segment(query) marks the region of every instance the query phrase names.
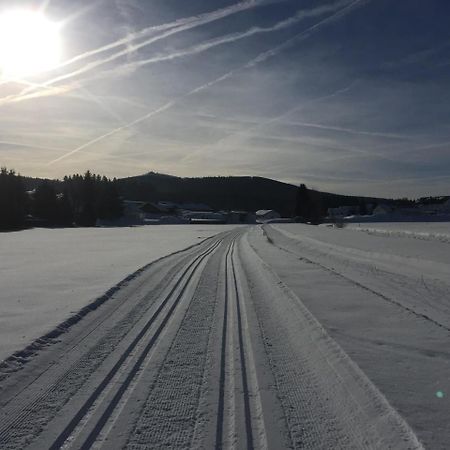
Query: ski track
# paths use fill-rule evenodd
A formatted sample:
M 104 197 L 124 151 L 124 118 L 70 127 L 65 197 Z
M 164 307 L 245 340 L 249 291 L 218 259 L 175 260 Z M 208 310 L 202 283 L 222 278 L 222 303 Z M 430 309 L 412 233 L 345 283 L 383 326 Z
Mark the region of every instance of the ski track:
M 151 448 L 296 449 L 420 449 L 421 445 L 409 427 L 357 366 L 329 336 L 302 303 L 259 257 L 247 240 L 247 227 L 219 234 L 196 246 L 163 259 L 147 267 L 114 292 L 109 300 L 75 323 L 56 340 L 49 342 L 15 371 L 3 370 L 0 388 L 0 449 L 125 448 L 136 450 Z
M 450 332 L 450 325 L 441 320 L 447 317 L 450 312 L 447 299 L 449 292 L 445 289 L 441 289 L 435 280 L 433 286 L 437 295 L 430 295 L 431 298 L 435 297 L 433 303 L 429 304 L 431 308 L 431 314 L 425 312 L 423 306 L 414 303 L 406 304 L 405 302 L 372 287 L 367 284 L 347 275 L 333 267 L 322 263 L 312 258 L 306 257 L 304 253 L 300 253 L 276 244 L 267 232 L 267 229 L 263 227 L 263 234 L 270 243 L 277 246 L 281 250 L 289 253 L 295 256 L 301 261 L 314 265 L 328 272 L 345 280 L 355 286 L 371 293 L 375 295 L 379 298 L 396 306 L 404 311 L 445 330 Z M 385 281 L 390 281 L 396 290 L 404 290 L 412 284 L 410 280 L 400 274 L 392 274 L 372 266 L 371 270 L 374 276 L 380 273 Z M 423 285 L 422 288 L 425 289 L 430 293 L 430 289 L 422 276 L 421 280 Z M 277 231 L 286 236 L 292 238 L 289 234 L 277 228 Z M 419 290 L 416 284 L 411 289 L 412 292 Z M 420 298 L 422 304 L 426 302 L 426 296 Z M 445 316 L 441 315 L 445 312 Z

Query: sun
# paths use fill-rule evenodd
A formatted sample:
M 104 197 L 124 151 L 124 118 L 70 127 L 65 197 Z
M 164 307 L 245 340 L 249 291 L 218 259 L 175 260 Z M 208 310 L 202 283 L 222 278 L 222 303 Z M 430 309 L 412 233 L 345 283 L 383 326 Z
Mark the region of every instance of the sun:
M 29 10 L 15 10 L 7 12 L 0 13 L 0 69 L 2 77 L 11 79 L 18 78 L 30 77 L 55 68 L 61 60 L 61 47 L 60 26 L 47 18 L 42 13 Z

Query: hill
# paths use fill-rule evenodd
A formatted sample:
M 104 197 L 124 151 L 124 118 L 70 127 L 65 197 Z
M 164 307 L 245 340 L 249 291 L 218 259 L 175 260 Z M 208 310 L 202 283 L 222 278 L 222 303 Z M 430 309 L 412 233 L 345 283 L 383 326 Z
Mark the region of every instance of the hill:
M 261 209 L 275 209 L 285 216 L 293 215 L 297 190 L 297 186 L 262 177 L 239 176 L 219 177 L 184 178 L 150 172 L 144 175 L 118 179 L 118 185 L 119 191 L 124 198 L 131 200 L 154 201 L 162 200 L 182 203 L 187 202 L 205 203 L 218 210 L 244 210 L 255 211 Z M 361 200 L 379 202 L 389 200 L 352 196 L 346 196 L 316 191 L 311 191 L 313 196 L 318 200 L 324 212 L 329 207 L 358 205 Z

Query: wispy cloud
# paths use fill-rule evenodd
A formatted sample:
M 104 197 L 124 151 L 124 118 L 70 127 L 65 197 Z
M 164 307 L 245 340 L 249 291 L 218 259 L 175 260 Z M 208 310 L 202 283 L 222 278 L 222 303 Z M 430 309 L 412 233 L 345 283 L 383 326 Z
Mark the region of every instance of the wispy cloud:
M 16 96 L 11 96 L 0 100 L 0 102 L 6 103 L 12 101 L 16 102 L 29 99 L 28 93 L 36 89 L 44 89 L 49 86 L 83 75 L 93 70 L 139 50 L 142 48 L 180 32 L 185 31 L 263 4 L 261 1 L 247 1 L 214 12 L 179 20 L 168 24 L 152 27 L 130 35 L 125 38 L 103 47 L 83 54 L 69 60 L 64 65 L 71 64 L 81 59 L 109 50 L 118 46 L 126 45 L 126 48 L 105 58 L 93 61 L 76 70 L 59 76 L 38 85 L 29 86 Z M 253 27 L 245 31 L 222 36 L 193 46 L 187 49 L 160 55 L 115 67 L 114 67 L 98 75 L 102 77 L 123 72 L 130 72 L 147 65 L 198 54 L 220 45 L 231 43 L 259 34 L 275 32 L 292 26 L 305 19 L 318 17 L 328 13 L 338 11 L 338 13 L 311 27 L 282 44 L 282 48 L 274 48 L 258 56 L 259 60 L 250 61 L 248 68 L 270 57 L 304 37 L 304 39 L 321 26 L 329 21 L 338 19 L 342 15 L 346 14 L 358 4 L 365 0 L 357 0 L 349 3 L 350 0 L 340 0 L 340 1 L 324 5 L 307 10 L 300 10 L 294 16 L 267 27 Z M 138 43 L 132 43 L 139 35 L 148 34 L 150 30 L 154 31 L 159 30 L 168 30 Z M 77 85 L 65 86 L 64 92 L 76 89 Z M 82 85 L 84 81 L 79 81 L 78 87 Z M 51 91 L 47 91 L 46 95 L 50 95 Z
M 265 27 L 254 27 L 242 32 L 232 33 L 228 35 L 209 40 L 191 47 L 187 49 L 167 54 L 159 55 L 149 58 L 131 63 L 128 68 L 136 68 L 150 64 L 175 59 L 181 57 L 194 55 L 205 51 L 217 46 L 238 41 L 259 34 L 270 33 L 291 27 L 308 18 L 314 18 L 340 9 L 344 6 L 349 5 L 349 0 L 343 0 L 338 2 L 320 6 L 309 10 L 300 10 L 293 16 L 285 20 L 278 22 L 271 26 Z
M 138 32 L 129 34 L 125 37 L 114 42 L 90 51 L 85 52 L 60 64 L 56 69 L 60 69 L 73 64 L 77 62 L 119 47 L 125 47 L 125 48 L 104 58 L 92 61 L 77 69 L 59 76 L 55 77 L 40 84 L 40 88 L 45 88 L 54 84 L 77 77 L 116 60 L 126 56 L 163 39 L 181 32 L 190 30 L 197 27 L 202 26 L 240 12 L 259 6 L 264 3 L 260 0 L 249 0 L 235 4 L 231 6 L 196 16 L 181 19 L 165 24 L 147 28 Z M 29 86 L 16 96 L 11 98 L 12 101 L 19 101 L 31 91 L 36 90 L 36 86 Z M 139 39 L 155 32 L 159 33 L 140 42 L 135 42 Z
M 94 139 L 93 139 L 78 147 L 49 162 L 48 165 L 51 165 L 69 157 L 92 145 L 105 139 L 119 132 L 130 128 L 144 121 L 149 119 L 149 118 L 166 110 L 173 106 L 175 104 L 175 100 L 168 102 L 162 106 L 156 109 L 151 111 L 135 120 L 124 125 L 116 128 Z
M 148 119 L 169 109 L 182 100 L 212 87 L 230 78 L 240 71 L 250 68 L 262 63 L 286 49 L 295 43 L 305 39 L 321 29 L 325 25 L 340 19 L 350 12 L 356 7 L 366 3 L 371 0 L 355 0 L 325 19 L 308 28 L 300 33 L 267 51 L 261 53 L 243 65 L 226 73 L 219 77 L 193 89 L 181 96 L 173 99 L 169 101 L 162 106 L 149 112 L 133 121 L 120 127 L 115 128 L 109 132 L 98 137 L 49 162 L 50 165 L 58 162 L 68 157 L 72 156 L 78 152 L 113 135 L 118 132 L 136 125 Z M 337 91 L 330 95 L 338 95 Z
M 348 92 L 358 80 L 354 80 L 350 84 L 331 93 L 311 99 L 305 101 L 300 104 L 295 106 L 276 116 L 251 124 L 243 129 L 235 132 L 230 133 L 224 137 L 219 139 L 213 143 L 205 145 L 186 156 L 186 159 L 191 159 L 196 157 L 207 149 L 220 146 L 230 140 L 241 141 L 262 129 L 267 129 L 270 125 L 281 122 L 288 117 L 295 113 L 300 111 L 310 105 L 321 102 L 325 100 L 333 98 Z
M 313 128 L 322 130 L 327 131 L 335 131 L 354 135 L 367 136 L 381 137 L 391 139 L 403 140 L 407 139 L 411 139 L 411 135 L 378 132 L 359 130 L 350 128 L 334 126 L 326 125 L 315 123 L 302 122 L 294 121 L 288 121 L 284 124 L 308 128 Z
M 66 149 L 47 146 L 43 146 L 38 144 L 21 142 L 16 141 L 0 140 L 0 147 L 17 147 L 35 149 L 49 150 L 56 151 L 60 152 L 65 150 Z

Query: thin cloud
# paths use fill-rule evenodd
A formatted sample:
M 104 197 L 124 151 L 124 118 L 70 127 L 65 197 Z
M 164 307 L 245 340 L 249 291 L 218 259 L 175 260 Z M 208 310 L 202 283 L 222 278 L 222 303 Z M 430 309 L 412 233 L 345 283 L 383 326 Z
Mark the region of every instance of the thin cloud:
M 53 164 L 75 154 L 79 151 L 84 149 L 118 132 L 131 127 L 167 110 L 182 100 L 212 87 L 230 78 L 240 71 L 253 67 L 276 55 L 296 42 L 306 39 L 326 24 L 333 22 L 340 19 L 353 10 L 356 6 L 367 3 L 371 0 L 355 0 L 355 1 L 323 20 L 305 30 L 281 44 L 267 51 L 263 52 L 243 65 L 226 73 L 223 75 L 194 89 L 179 97 L 171 100 L 162 106 L 144 115 L 129 123 L 114 129 L 109 132 L 94 139 L 71 151 L 49 162 L 49 165 Z M 337 92 L 330 95 L 336 95 L 338 91 Z
M 48 165 L 51 165 L 69 157 L 94 144 L 121 131 L 125 130 L 134 126 L 148 119 L 153 116 L 162 112 L 170 108 L 175 104 L 175 100 L 173 100 L 168 102 L 162 106 L 150 112 L 145 115 L 140 117 L 135 120 L 124 125 L 116 128 L 90 141 L 53 160 L 48 163 Z
M 106 74 L 120 70 L 132 71 L 140 67 L 155 63 L 171 60 L 182 57 L 194 55 L 203 52 L 219 45 L 230 43 L 262 33 L 269 33 L 290 27 L 305 19 L 317 17 L 324 14 L 338 10 L 342 13 L 347 8 L 339 9 L 344 6 L 348 7 L 353 6 L 361 0 L 349 4 L 349 0 L 342 0 L 335 3 L 325 5 L 308 10 L 302 10 L 293 16 L 270 27 L 253 27 L 243 32 L 235 33 L 204 42 L 188 49 L 157 56 L 111 69 Z M 52 79 L 40 85 L 43 88 L 57 83 L 89 72 L 96 68 L 106 64 L 174 34 L 197 27 L 264 3 L 254 1 L 241 3 L 212 13 L 206 13 L 198 17 L 195 22 L 190 18 L 184 19 L 188 24 L 172 28 L 159 35 L 150 38 L 137 44 L 132 44 L 130 40 L 122 40 L 120 45 L 128 44 L 127 48 L 106 58 L 89 63 L 79 69 Z M 20 102 L 20 96 L 39 86 L 30 86 L 19 94 L 19 98 L 11 97 Z M 261 54 L 262 61 L 271 56 L 269 55 Z M 102 48 L 106 49 L 116 44 L 111 44 Z M 161 29 L 171 24 L 160 25 Z M 78 58 L 84 57 L 80 56 L 71 60 L 73 62 Z M 103 51 L 99 49 L 92 52 Z M 298 34 L 294 39 L 299 39 Z M 311 28 L 305 31 L 311 31 Z
M 285 29 L 297 24 L 304 19 L 313 18 L 339 9 L 344 5 L 349 5 L 349 0 L 344 0 L 339 2 L 322 6 L 308 10 L 302 10 L 296 13 L 294 16 L 268 27 L 253 27 L 243 32 L 234 33 L 204 42 L 196 45 L 188 49 L 179 51 L 164 55 L 160 55 L 143 60 L 137 61 L 126 66 L 132 69 L 155 63 L 171 60 L 182 57 L 194 55 L 205 51 L 217 46 L 238 41 L 258 34 L 269 33 Z
M 200 15 L 182 19 L 170 23 L 148 28 L 139 32 L 131 34 L 126 37 L 97 49 L 86 52 L 71 59 L 59 65 L 60 68 L 70 65 L 78 61 L 118 47 L 125 46 L 125 48 L 105 58 L 90 62 L 82 67 L 71 72 L 56 77 L 40 84 L 44 87 L 53 85 L 59 82 L 73 78 L 91 71 L 99 67 L 114 61 L 138 50 L 175 34 L 195 28 L 224 18 L 229 16 L 261 5 L 263 1 L 252 0 L 238 3 L 229 7 L 202 14 Z M 151 32 L 164 31 L 160 34 L 151 37 L 139 43 L 132 43 L 137 39 Z M 35 87 L 29 87 L 18 94 L 18 98 L 37 88 Z
M 35 149 L 49 150 L 56 151 L 64 151 L 65 149 L 59 147 L 59 148 L 47 146 L 43 146 L 30 143 L 25 143 L 21 142 L 4 140 L 0 140 L 0 146 L 15 147 L 17 147 Z
M 381 137 L 392 139 L 396 139 L 401 140 L 410 139 L 412 136 L 395 134 L 391 133 L 375 132 L 362 130 L 358 130 L 350 128 L 333 126 L 326 125 L 314 123 L 301 122 L 295 121 L 289 122 L 284 122 L 289 125 L 304 127 L 309 128 L 315 128 L 327 131 L 334 131 L 357 135 Z
M 275 123 L 280 122 L 284 119 L 308 106 L 322 101 L 328 99 L 333 98 L 349 91 L 353 87 L 357 80 L 355 80 L 346 86 L 335 91 L 329 94 L 308 100 L 288 110 L 281 114 L 259 122 L 250 124 L 247 128 L 229 134 L 211 144 L 206 145 L 192 153 L 187 158 L 191 158 L 203 152 L 207 148 L 216 147 L 226 142 L 231 139 L 240 138 L 246 138 L 259 129 L 263 128 L 265 129 L 269 126 Z

